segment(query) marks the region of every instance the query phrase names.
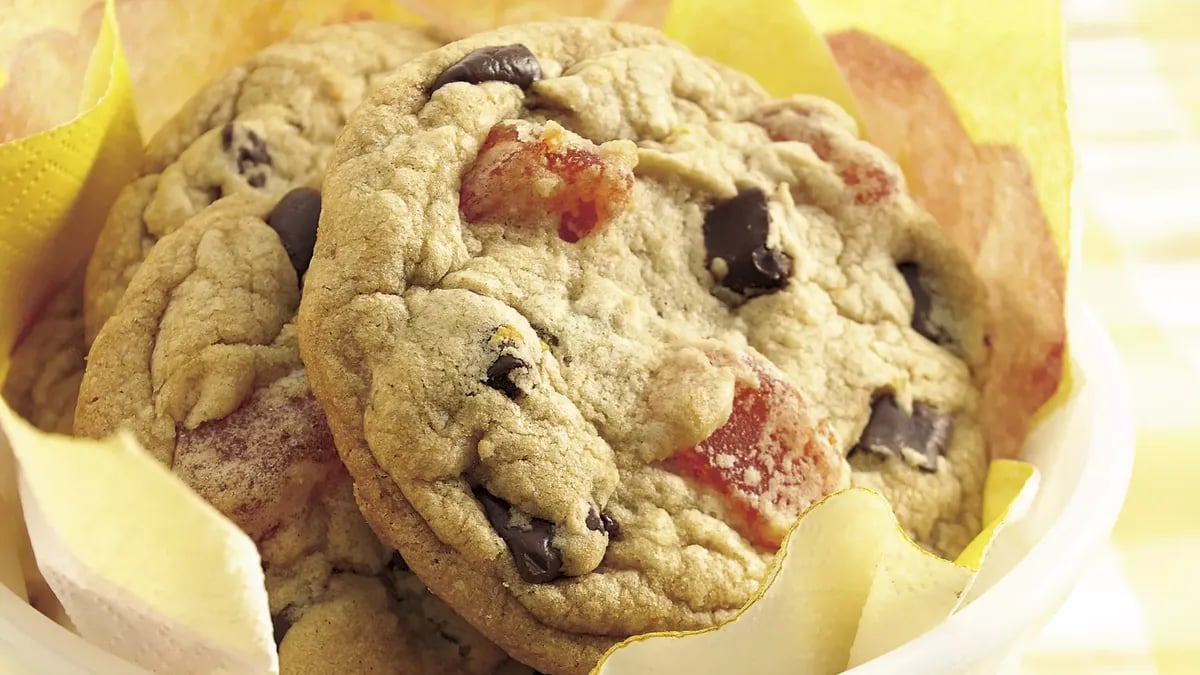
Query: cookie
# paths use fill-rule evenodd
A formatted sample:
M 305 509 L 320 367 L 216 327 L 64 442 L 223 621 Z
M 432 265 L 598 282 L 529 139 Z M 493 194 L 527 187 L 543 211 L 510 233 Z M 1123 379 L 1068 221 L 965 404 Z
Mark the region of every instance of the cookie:
M 52 297 L 40 316 L 26 332 L 11 356 L 10 368 L 3 385 L 3 397 L 17 413 L 41 430 L 66 434 L 71 433 L 77 396 L 84 369 L 84 346 L 82 306 L 83 271 L 73 276 L 66 286 Z
M 320 209 L 320 193 L 300 187 L 279 199 L 263 195 L 232 196 L 214 203 L 157 244 L 140 267 L 112 318 L 103 326 L 90 351 L 75 422 L 79 435 L 102 438 L 122 428 L 132 431 L 146 450 L 254 539 L 262 557 L 270 606 L 280 642 L 281 673 L 334 673 L 353 663 L 357 673 L 488 673 L 507 660 L 504 654 L 436 600 L 372 533 L 356 507 L 351 480 L 339 459 L 321 410 L 311 394 L 297 350 L 294 318 L 300 297 L 300 275 L 311 249 Z
M 318 187 L 329 149 L 349 114 L 373 85 L 393 67 L 438 44 L 418 29 L 397 24 L 370 22 L 320 27 L 270 46 L 204 88 L 148 142 L 140 177 L 121 192 L 104 225 L 88 268 L 85 290 L 85 333 L 89 345 L 116 305 L 146 252 L 157 240 L 178 228 L 186 219 L 222 196 L 257 193 L 279 196 L 296 186 Z
M 8 372 L 3 385 L 3 398 L 16 413 L 41 430 L 63 434 L 71 434 L 76 402 L 85 364 L 82 307 L 83 274 L 81 269 L 64 287 L 52 296 L 38 317 L 19 339 L 17 347 L 12 353 Z M 32 553 L 25 544 L 29 557 L 24 567 L 26 588 L 30 604 L 55 622 L 70 627 L 70 621 L 58 600 L 33 562 Z
M 437 594 L 512 655 L 546 672 L 586 672 L 617 639 L 650 631 L 702 628 L 732 616 L 757 590 L 788 527 L 807 506 L 852 482 L 874 486 L 891 499 L 905 528 L 928 548 L 951 553 L 977 530 L 985 455 L 978 424 L 975 380 L 984 362 L 979 283 L 936 224 L 910 200 L 899 169 L 883 153 L 859 139 L 851 119 L 833 104 L 808 96 L 775 101 L 747 76 L 695 56 L 646 28 L 568 19 L 483 33 L 416 58 L 366 100 L 338 140 L 326 179 L 320 231 L 300 308 L 300 350 L 369 523 Z

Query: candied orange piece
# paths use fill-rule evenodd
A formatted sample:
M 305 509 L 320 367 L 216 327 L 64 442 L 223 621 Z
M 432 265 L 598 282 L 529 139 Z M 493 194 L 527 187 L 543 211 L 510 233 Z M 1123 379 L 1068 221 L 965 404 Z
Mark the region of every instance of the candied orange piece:
M 602 228 L 628 205 L 633 184 L 632 163 L 552 123 L 541 125 L 519 122 L 504 122 L 492 127 L 475 161 L 464 174 L 460 189 L 460 211 L 468 223 L 497 222 L 516 227 L 545 227 L 555 229 L 562 240 L 574 243 Z
M 760 358 L 745 355 L 741 358 L 758 379 L 756 385 L 739 383 L 735 388 L 732 411 L 728 420 L 697 446 L 681 450 L 666 460 L 666 467 L 677 474 L 690 478 L 722 494 L 738 522 L 732 523 L 747 539 L 764 548 L 777 548 L 791 523 L 811 504 L 838 489 L 841 485 L 844 467 L 831 426 L 826 420 L 817 418 L 802 393 L 783 378 L 773 365 Z
M 877 203 L 896 193 L 897 179 L 879 161 L 864 150 L 857 140 L 844 131 L 835 131 L 839 124 L 827 111 L 807 108 L 798 101 L 786 101 L 764 108 L 751 119 L 764 129 L 772 141 L 798 141 L 809 145 L 818 157 L 832 166 L 854 196 L 855 205 L 866 206 Z

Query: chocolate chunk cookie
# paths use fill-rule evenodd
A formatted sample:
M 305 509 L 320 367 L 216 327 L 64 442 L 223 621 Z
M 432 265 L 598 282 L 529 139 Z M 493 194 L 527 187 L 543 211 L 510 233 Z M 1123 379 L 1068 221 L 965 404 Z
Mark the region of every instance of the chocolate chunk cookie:
M 311 393 L 297 350 L 294 316 L 300 299 L 299 271 L 307 262 L 320 211 L 320 196 L 307 188 L 298 188 L 279 199 L 261 195 L 232 196 L 214 203 L 158 243 L 138 269 L 116 311 L 94 341 L 83 380 L 75 428 L 80 435 L 102 437 L 122 428 L 132 430 L 148 451 L 255 540 L 262 557 L 270 605 L 280 643 L 281 673 L 488 673 L 507 660 L 503 653 L 433 597 L 373 534 L 356 507 L 350 478 L 339 460 L 321 410 Z
M 907 195 L 901 173 L 881 152 L 857 138 L 854 125 L 836 105 L 808 97 L 774 101 L 750 78 L 695 56 L 648 29 L 583 20 L 510 27 L 464 40 L 416 58 L 366 100 L 338 141 L 326 180 L 321 226 L 300 311 L 301 352 L 369 523 L 443 599 L 514 656 L 544 671 L 586 672 L 613 641 L 647 631 L 704 627 L 730 616 L 753 596 L 790 524 L 811 503 L 852 482 L 874 485 L 892 499 L 906 528 L 929 548 L 951 553 L 979 528 L 979 492 L 985 463 L 973 381 L 983 361 L 978 285 L 965 261 Z
M 72 431 L 75 406 L 83 372 L 85 355 L 82 310 L 83 275 L 81 270 L 64 288 L 54 295 L 33 325 L 29 328 L 12 354 L 10 368 L 3 387 L 4 398 L 15 411 L 35 426 L 45 431 L 68 434 Z
M 258 193 L 279 196 L 297 186 L 319 187 L 324 165 L 334 138 L 367 91 L 392 68 L 438 44 L 418 29 L 396 24 L 370 22 L 321 27 L 274 44 L 205 87 L 148 143 L 142 169 L 143 175 L 122 191 L 101 232 L 87 272 L 85 291 L 85 333 L 89 345 L 116 305 L 146 252 L 158 239 L 178 228 L 186 219 L 222 196 Z

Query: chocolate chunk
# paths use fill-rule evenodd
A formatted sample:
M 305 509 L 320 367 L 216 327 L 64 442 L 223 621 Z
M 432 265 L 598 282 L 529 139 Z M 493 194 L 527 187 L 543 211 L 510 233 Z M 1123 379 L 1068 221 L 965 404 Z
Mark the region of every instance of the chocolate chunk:
M 476 84 L 487 81 L 499 81 L 512 83 L 524 89 L 541 78 L 542 73 L 539 62 L 528 48 L 520 44 L 480 48 L 468 54 L 459 61 L 442 72 L 430 88 L 430 92 L 435 91 L 445 85 L 454 82 L 462 82 Z
M 494 363 L 489 366 L 487 373 L 486 385 L 503 393 L 510 399 L 515 400 L 522 393 L 520 389 L 510 376 L 514 370 L 527 368 L 528 364 L 519 358 L 508 354 L 500 354 Z
M 919 458 L 915 466 L 926 471 L 936 471 L 938 457 L 944 455 L 953 432 L 953 418 L 921 402 L 914 402 L 911 416 L 899 408 L 891 395 L 882 395 L 873 400 L 871 416 L 855 448 L 859 450 L 894 456 L 911 462 L 914 455 Z
M 270 165 L 272 161 L 264 141 L 254 131 L 247 131 L 247 144 L 238 149 L 237 160 L 239 172 L 244 174 L 252 168 L 262 165 Z
M 585 523 L 588 529 L 595 531 L 604 531 L 613 539 L 618 538 L 620 533 L 620 526 L 609 515 L 598 513 L 594 506 L 586 518 Z
M 272 161 L 265 142 L 254 130 L 246 129 L 244 134 L 239 134 L 237 124 L 230 122 L 223 127 L 221 133 L 221 140 L 223 149 L 228 152 L 232 152 L 239 175 L 245 176 L 248 182 L 252 187 L 259 188 L 265 186 L 266 176 L 260 167 L 271 166 Z
M 762 190 L 753 188 L 744 191 L 735 197 L 712 208 L 705 216 L 704 237 L 709 270 L 713 270 L 715 259 L 723 260 L 724 272 L 718 282 L 726 288 L 749 297 L 775 292 L 787 286 L 791 269 L 791 258 L 781 251 L 768 248 L 769 216 L 766 197 Z
M 940 345 L 948 344 L 951 340 L 947 330 L 933 322 L 931 318 L 932 298 L 921 279 L 921 272 L 919 266 L 912 262 L 904 262 L 897 265 L 912 295 L 914 303 L 914 310 L 911 325 L 915 331 L 933 342 Z
M 289 631 L 293 624 L 286 616 L 279 614 L 271 617 L 273 625 L 274 639 L 277 647 L 281 644 L 288 631 Z
M 609 535 L 610 539 L 619 539 L 621 534 L 621 529 L 618 523 L 610 516 L 606 514 L 601 514 L 601 523 L 606 533 Z
M 561 552 L 553 546 L 555 527 L 550 521 L 530 517 L 529 527 L 524 529 L 511 524 L 510 504 L 481 488 L 476 488 L 473 493 L 483 507 L 485 514 L 493 528 L 508 546 L 519 574 L 526 581 L 532 583 L 545 583 L 553 581 L 561 576 L 562 558 Z
M 283 196 L 268 216 L 266 221 L 277 233 L 297 274 L 298 280 L 302 280 L 311 260 L 315 243 L 321 206 L 321 193 L 311 188 L 301 187 L 290 191 Z

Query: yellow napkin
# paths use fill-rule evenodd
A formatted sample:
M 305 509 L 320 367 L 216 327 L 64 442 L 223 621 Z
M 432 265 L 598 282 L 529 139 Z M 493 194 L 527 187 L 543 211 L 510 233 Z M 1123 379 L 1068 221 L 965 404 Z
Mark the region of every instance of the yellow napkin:
M 172 673 L 275 672 L 277 661 L 259 560 L 253 542 L 125 437 L 98 443 L 41 433 L 18 418 L 5 403 L 0 406 L 0 421 L 17 461 L 24 515 L 39 567 L 79 631 L 92 642 L 154 671 Z M 141 150 L 126 65 L 109 1 L 87 71 L 79 116 L 62 126 L 0 146 L 0 289 L 0 376 L 8 369 L 8 353 L 21 323 L 38 300 L 76 269 L 90 251 L 95 229 L 119 188 L 131 178 Z M 21 546 L 24 533 L 13 528 L 16 507 L 10 469 L 0 495 L 0 515 L 9 539 L 1 541 L 0 564 L 6 585 L 24 591 L 14 554 Z M 4 449 L 0 464 L 11 466 L 12 459 Z
M 740 672 L 747 667 L 747 654 L 752 654 L 755 675 L 835 673 L 867 661 L 923 633 L 946 618 L 957 607 L 978 570 L 987 547 L 1003 523 L 1029 506 L 1036 488 L 1036 472 L 1026 463 L 1000 460 L 989 475 L 989 495 L 1001 509 L 986 520 L 987 527 L 957 564 L 938 558 L 913 545 L 900 528 L 887 501 L 871 491 L 855 488 L 830 496 L 804 514 L 785 541 L 771 581 L 736 619 L 710 631 L 636 636 L 613 648 L 594 672 L 611 675 L 654 672 L 669 662 L 676 671 L 698 675 Z
M 19 568 L 8 554 L 24 536 L 13 516 L 20 512 L 10 480 L 19 475 L 21 502 L 39 564 L 83 636 L 137 663 L 164 672 L 274 672 L 277 668 L 257 556 L 250 541 L 124 436 L 100 443 L 49 436 L 24 425 L 4 404 L 0 417 L 17 462 L 0 451 L 0 533 L 17 541 L 0 540 L 0 580 L 19 589 Z M 885 500 L 859 488 L 831 496 L 808 511 L 791 531 L 768 584 L 734 622 L 692 634 L 640 636 L 614 648 L 596 670 L 607 673 L 637 673 L 686 664 L 697 672 L 735 672 L 745 665 L 738 654 L 755 653 L 755 663 L 784 672 L 836 672 L 871 658 L 935 625 L 956 608 L 1003 523 L 1017 517 L 1037 484 L 1033 468 L 1020 462 L 996 461 L 987 480 L 985 530 L 956 563 L 923 553 L 903 536 Z M 0 147 L 0 311 L 0 375 L 17 332 L 41 298 L 83 260 L 99 221 L 80 215 L 104 212 L 120 184 L 130 175 L 139 144 L 131 90 L 116 30 L 112 0 L 108 0 L 88 71 L 80 115 L 65 125 Z M 791 0 L 749 0 L 736 4 L 705 0 L 675 0 L 667 10 L 667 31 L 699 52 L 748 70 L 778 94 L 802 91 L 829 96 L 866 121 L 807 14 Z M 1026 148 L 1053 231 L 1064 234 L 1068 173 L 1054 171 L 1067 137 L 1055 133 L 1060 108 L 1038 107 L 1015 128 L 1010 120 L 988 125 L 987 107 L 1004 103 L 975 96 L 988 86 L 985 79 L 954 78 L 955 95 L 974 138 Z M 811 0 L 807 6 L 836 26 L 869 24 L 938 67 L 945 49 L 917 49 L 913 40 L 962 42 L 946 31 L 917 32 L 911 20 L 889 23 L 919 4 L 926 11 L 938 2 L 892 3 L 887 0 L 859 0 L 848 16 L 837 0 Z M 1043 68 L 1061 67 L 1057 39 L 1022 43 Z M 987 15 L 999 25 L 970 25 L 994 36 L 1026 19 L 1019 14 L 1003 20 L 990 8 Z M 299 23 L 315 5 L 305 1 L 283 23 Z M 1061 82 L 1047 82 L 1051 99 L 1061 101 Z M 988 3 L 968 0 L 963 14 Z M 1005 63 L 980 63 L 979 69 L 1008 67 Z M 1021 76 L 1005 70 L 1005 83 Z

